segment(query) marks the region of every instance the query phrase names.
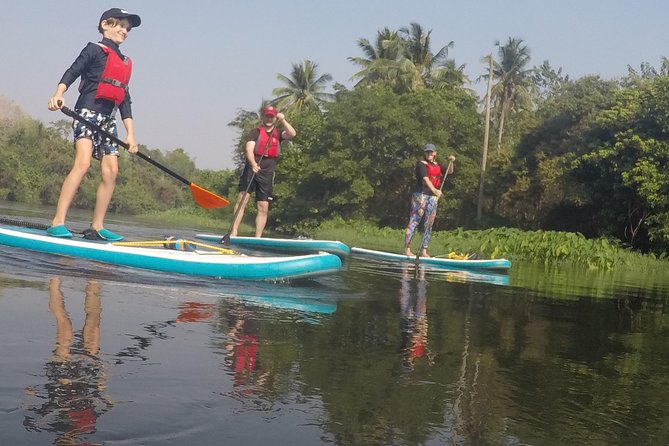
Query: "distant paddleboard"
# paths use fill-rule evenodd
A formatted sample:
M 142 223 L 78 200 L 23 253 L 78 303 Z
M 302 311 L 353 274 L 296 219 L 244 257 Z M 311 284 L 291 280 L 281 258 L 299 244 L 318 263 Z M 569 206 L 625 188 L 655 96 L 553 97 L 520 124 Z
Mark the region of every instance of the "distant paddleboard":
M 348 256 L 350 252 L 350 248 L 345 244 L 339 241 L 308 239 L 294 239 L 245 237 L 233 236 L 230 239 L 230 244 L 235 246 L 252 249 L 291 253 L 312 253 L 325 252 L 337 255 L 341 258 Z M 220 242 L 224 235 L 208 234 L 197 234 L 194 238 L 216 243 Z
M 353 247 L 351 250 L 351 255 L 378 259 L 383 260 L 407 262 L 457 269 L 458 270 L 471 270 L 476 269 L 504 271 L 511 267 L 511 262 L 506 259 L 485 259 L 465 260 L 436 257 L 419 257 L 382 251 L 371 250 L 363 248 Z

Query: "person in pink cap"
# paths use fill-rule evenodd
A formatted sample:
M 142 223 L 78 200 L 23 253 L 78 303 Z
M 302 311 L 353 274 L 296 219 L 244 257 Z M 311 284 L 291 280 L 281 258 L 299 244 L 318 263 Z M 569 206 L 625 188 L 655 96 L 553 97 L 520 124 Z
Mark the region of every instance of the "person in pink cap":
M 129 35 L 130 31 L 141 24 L 140 16 L 116 7 L 104 12 L 99 19 L 97 28 L 102 35 L 102 41 L 95 43 L 89 42 L 62 77 L 53 96 L 48 100 L 48 108 L 53 111 L 61 109 L 66 104 L 64 94 L 75 81 L 80 78 L 79 96 L 73 110 L 86 120 L 99 126 L 112 135 L 118 136 L 115 113 L 119 110 L 127 135 L 126 140 L 130 153 L 137 153 L 138 147 L 134 132 L 130 96 L 128 86 L 132 70 L 132 60 L 121 53 L 119 47 Z M 118 160 L 119 152 L 117 144 L 76 120 L 73 125 L 75 154 L 73 165 L 62 185 L 54 217 L 46 233 L 55 237 L 73 237 L 65 225 L 66 217 L 78 189 L 89 169 L 92 158 L 100 160 L 102 180 L 97 190 L 95 207 L 90 228 L 83 232 L 86 238 L 118 241 L 124 238 L 104 227 L 104 219 L 115 188 L 118 171 Z
M 233 219 L 230 236 L 237 236 L 239 226 L 242 220 L 245 208 L 251 193 L 255 193 L 255 197 L 257 205 L 257 214 L 255 222 L 255 237 L 262 237 L 267 220 L 269 207 L 269 202 L 273 189 L 274 175 L 280 153 L 280 146 L 282 141 L 291 139 L 296 136 L 296 132 L 292 125 L 287 121 L 283 113 L 279 113 L 274 106 L 268 106 L 263 109 L 261 125 L 253 130 L 247 140 L 245 147 L 246 162 L 238 184 L 239 195 L 234 208 Z

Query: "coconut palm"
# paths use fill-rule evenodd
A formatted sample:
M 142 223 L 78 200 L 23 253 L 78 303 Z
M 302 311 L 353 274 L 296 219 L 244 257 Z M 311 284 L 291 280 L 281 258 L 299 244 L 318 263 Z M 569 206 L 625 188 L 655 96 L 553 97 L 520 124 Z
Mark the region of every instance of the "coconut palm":
M 393 31 L 388 28 L 385 28 L 377 32 L 377 37 L 373 46 L 368 39 L 362 38 L 357 41 L 358 45 L 362 50 L 366 57 L 349 57 L 348 60 L 364 68 L 352 76 L 352 79 L 359 79 L 355 86 L 366 84 L 372 84 L 377 82 L 386 80 L 389 76 L 389 72 L 397 69 L 396 64 L 403 52 L 403 43 L 396 31 Z
M 277 79 L 286 84 L 286 86 L 276 88 L 272 91 L 276 98 L 270 101 L 280 109 L 288 111 L 293 110 L 313 109 L 320 110 L 322 104 L 332 99 L 333 94 L 323 92 L 328 82 L 332 81 L 332 76 L 329 74 L 318 75 L 317 70 L 318 65 L 310 60 L 305 60 L 300 64 L 292 64 L 292 70 L 290 76 L 286 76 L 282 74 L 277 74 Z
M 491 93 L 491 99 L 495 105 L 495 112 L 498 118 L 498 147 L 501 146 L 505 120 L 511 114 L 522 109 L 527 109 L 531 107 L 531 91 L 533 87 L 533 69 L 525 69 L 530 60 L 530 52 L 522 39 L 509 37 L 505 45 L 501 45 L 499 41 L 494 42 L 498 49 L 498 60 L 493 60 L 493 79 L 494 83 Z
M 367 57 L 348 58 L 364 69 L 353 75 L 353 79 L 360 79 L 356 86 L 363 84 L 383 83 L 390 86 L 398 93 L 418 90 L 424 88 L 441 88 L 447 86 L 464 84 L 467 80 L 464 74 L 464 66 L 457 67 L 453 60 L 448 59 L 448 50 L 454 46 L 452 41 L 434 54 L 431 50 L 431 31 L 425 31 L 418 23 L 411 23 L 409 27 L 403 27 L 396 31 L 392 31 L 386 28 L 378 32 L 374 46 L 366 39 L 359 39 L 358 44 Z
M 457 66 L 454 60 L 448 59 L 441 67 L 432 70 L 429 79 L 429 84 L 432 89 L 449 88 L 455 86 L 462 86 L 470 82 L 470 80 L 464 71 L 466 69 L 464 64 Z
M 400 28 L 399 33 L 405 43 L 404 46 L 404 57 L 412 62 L 416 70 L 416 74 L 423 86 L 430 86 L 432 74 L 433 70 L 437 70 L 443 67 L 448 59 L 448 50 L 454 46 L 453 40 L 444 46 L 434 55 L 431 50 L 431 30 L 426 32 L 418 23 L 411 23 L 409 27 L 404 27 Z

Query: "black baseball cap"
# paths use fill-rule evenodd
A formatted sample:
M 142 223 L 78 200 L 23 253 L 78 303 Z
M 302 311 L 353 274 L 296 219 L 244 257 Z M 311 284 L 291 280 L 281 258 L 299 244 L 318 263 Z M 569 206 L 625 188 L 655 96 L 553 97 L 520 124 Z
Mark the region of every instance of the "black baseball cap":
M 112 18 L 119 18 L 117 19 L 126 18 L 129 20 L 130 24 L 133 28 L 140 26 L 141 20 L 139 16 L 131 13 L 123 9 L 117 8 L 111 8 L 103 13 L 100 19 L 100 22 Z

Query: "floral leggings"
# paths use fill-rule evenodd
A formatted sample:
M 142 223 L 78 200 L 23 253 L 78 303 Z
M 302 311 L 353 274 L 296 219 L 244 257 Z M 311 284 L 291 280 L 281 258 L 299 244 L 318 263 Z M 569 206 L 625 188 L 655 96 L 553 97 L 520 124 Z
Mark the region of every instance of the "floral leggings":
M 438 201 L 438 197 L 417 192 L 412 195 L 410 217 L 405 233 L 405 247 L 409 247 L 414 234 L 422 219 L 424 222 L 424 227 L 423 236 L 421 244 L 421 249 L 427 249 L 431 237 L 432 227 L 436 217 Z

